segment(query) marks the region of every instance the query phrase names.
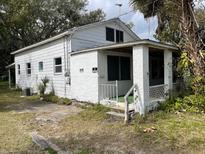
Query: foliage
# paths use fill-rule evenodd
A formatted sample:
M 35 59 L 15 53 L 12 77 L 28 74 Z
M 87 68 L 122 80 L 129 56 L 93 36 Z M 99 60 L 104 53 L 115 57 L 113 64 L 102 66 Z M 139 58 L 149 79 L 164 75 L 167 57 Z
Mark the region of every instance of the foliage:
M 43 96 L 43 100 L 47 102 L 50 102 L 55 103 L 61 105 L 71 105 L 72 103 L 73 102 L 69 99 L 65 98 L 60 98 L 57 96 L 51 94 L 47 94 Z
M 45 94 L 45 90 L 46 92 L 47 85 L 49 82 L 48 76 L 47 78 L 46 76 L 40 81 L 43 82 L 38 85 L 38 89 L 40 94 L 40 96 L 44 96 Z
M 159 109 L 160 110 L 161 110 L 169 112 L 178 111 L 184 111 L 191 112 L 204 113 L 205 111 L 205 95 L 190 95 L 182 98 L 178 97 L 173 99 L 168 100 L 164 103 L 160 104 Z
M 205 17 L 205 7 L 203 8 L 196 7 L 193 0 L 188 1 L 178 0 L 156 0 L 158 1 L 151 0 L 147 0 L 143 1 L 139 0 L 131 0 L 131 3 L 135 9 L 139 10 L 143 13 L 145 18 L 156 16 L 158 17 L 158 27 L 156 33 L 156 38 L 162 41 L 172 43 L 178 46 L 181 51 L 182 51 L 181 62 L 179 63 L 181 74 L 187 77 L 187 73 L 191 77 L 198 78 L 192 84 L 192 88 L 195 94 L 199 94 L 197 90 L 198 86 L 204 86 L 203 80 L 197 80 L 205 75 L 205 58 L 203 55 L 203 51 L 204 45 L 203 40 L 205 35 L 204 31 L 205 27 L 204 25 L 205 21 L 203 20 Z
M 82 25 L 103 20 L 105 16 L 101 9 L 96 10 L 89 12 L 85 9 L 88 4 L 88 0 L 26 0 L 1 0 L 0 3 L 0 51 L 1 55 L 0 68 L 0 72 L 5 71 L 5 66 L 12 62 L 13 58 L 11 57 L 10 52 L 43 40 L 51 37 L 62 32 L 66 31 L 71 28 Z

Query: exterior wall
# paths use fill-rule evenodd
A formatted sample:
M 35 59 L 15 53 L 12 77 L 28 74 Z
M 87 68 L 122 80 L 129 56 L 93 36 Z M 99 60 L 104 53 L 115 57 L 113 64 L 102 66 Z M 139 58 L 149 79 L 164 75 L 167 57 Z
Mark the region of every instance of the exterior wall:
M 149 106 L 149 48 L 145 46 L 134 46 L 133 49 L 133 76 L 134 84 L 137 84 L 137 90 L 135 90 L 134 95 L 135 98 L 138 98 L 136 104 L 136 111 L 140 112 L 140 114 L 145 114 L 147 110 L 147 106 Z
M 173 76 L 172 61 L 172 52 L 168 50 L 165 50 L 164 53 L 164 81 L 165 85 L 169 86 L 167 88 L 167 90 L 169 90 L 173 88 Z
M 133 77 L 132 72 L 132 53 L 128 53 L 121 51 L 123 52 L 105 51 L 99 51 L 98 58 L 98 68 L 99 80 L 99 84 L 115 84 L 115 81 L 108 81 L 108 75 L 107 56 L 109 55 L 120 56 L 131 57 L 131 63 L 130 61 L 131 67 L 131 80 L 128 80 L 118 81 L 118 92 L 119 96 L 124 96 L 132 86 L 133 83 L 132 78 Z
M 106 41 L 106 27 L 108 27 L 120 30 L 124 32 L 124 42 L 134 41 L 134 39 L 124 30 L 123 29 L 120 25 L 115 22 L 111 22 L 113 23 L 105 23 L 99 26 L 91 27 L 87 29 L 83 29 L 76 32 L 75 33 L 72 37 L 72 51 L 80 50 L 83 49 L 97 46 L 101 45 L 110 44 L 116 43 L 114 42 Z
M 66 46 L 65 39 L 63 38 L 58 40 L 57 40 L 39 47 L 34 48 L 22 53 L 15 55 L 16 75 L 16 82 L 19 87 L 24 88 L 29 87 L 33 88 L 34 92 L 37 92 L 37 88 L 38 84 L 42 81 L 40 80 L 46 76 L 50 79 L 50 80 L 47 92 L 48 92 L 54 88 L 55 94 L 61 97 L 69 97 L 70 95 L 70 87 L 66 82 L 65 73 L 65 69 L 67 69 L 69 61 L 69 59 L 67 64 L 67 62 L 64 55 L 66 55 L 65 50 L 70 51 L 70 42 L 69 40 Z M 58 58 L 56 57 L 62 57 L 62 73 L 60 74 L 55 74 L 54 71 L 54 58 Z M 26 63 L 27 63 L 30 62 L 31 64 L 31 74 L 29 77 L 26 73 Z M 38 63 L 40 62 L 43 61 L 43 71 L 39 73 L 39 65 Z M 20 70 L 22 74 L 18 75 L 17 66 L 19 63 L 21 68 Z
M 98 66 L 97 59 L 98 61 L 98 55 L 97 51 L 92 51 L 94 52 L 85 53 L 74 55 L 71 56 L 71 78 L 72 94 L 72 98 L 80 101 L 84 101 L 96 103 L 98 102 L 98 74 L 97 72 L 95 73 L 92 72 L 92 68 Z M 80 70 L 81 68 L 81 72 Z M 82 70 L 83 68 L 83 72 Z

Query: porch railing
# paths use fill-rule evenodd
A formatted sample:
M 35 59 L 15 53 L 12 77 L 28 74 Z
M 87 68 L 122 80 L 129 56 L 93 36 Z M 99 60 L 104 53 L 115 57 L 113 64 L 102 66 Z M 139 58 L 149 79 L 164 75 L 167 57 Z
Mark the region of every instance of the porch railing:
M 166 96 L 167 85 L 157 85 L 155 86 L 150 86 L 149 91 L 149 95 L 151 100 L 154 99 L 164 99 Z
M 100 100 L 111 100 L 119 102 L 118 101 L 118 96 L 119 98 L 118 93 L 118 81 L 117 81 L 113 84 L 99 84 L 99 94 Z

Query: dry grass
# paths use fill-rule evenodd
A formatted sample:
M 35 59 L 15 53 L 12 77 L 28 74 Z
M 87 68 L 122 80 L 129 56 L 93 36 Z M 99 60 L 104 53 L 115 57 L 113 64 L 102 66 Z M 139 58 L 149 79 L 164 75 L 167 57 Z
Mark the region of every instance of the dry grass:
M 119 153 L 137 153 L 141 152 L 150 153 L 194 153 L 201 154 L 205 153 L 205 114 L 181 113 L 174 114 L 174 113 L 157 112 L 149 114 L 145 119 L 136 116 L 132 124 L 126 126 L 123 124 L 123 120 L 114 120 L 105 113 L 110 109 L 100 106 L 92 106 L 87 108 L 79 114 L 71 117 L 68 117 L 57 124 L 47 124 L 41 125 L 33 120 L 35 118 L 35 114 L 15 114 L 11 111 L 0 108 L 0 153 L 8 152 L 12 153 L 44 153 L 35 147 L 32 143 L 28 133 L 33 130 L 37 130 L 42 135 L 50 139 L 64 150 L 78 154 Z M 19 92 L 14 91 L 12 92 L 0 88 L 0 107 L 10 104 L 16 104 L 24 102 L 24 101 L 31 102 L 37 98 L 19 98 Z M 156 131 L 149 133 L 144 133 L 143 130 L 151 127 L 155 127 Z
M 7 85 L 8 84 L 4 83 L 0 82 L 0 152 L 1 154 L 8 153 L 15 153 L 19 154 L 26 153 L 45 153 L 41 151 L 32 143 L 32 142 L 31 138 L 29 136 L 28 131 L 29 133 L 28 127 L 25 123 L 35 115 L 32 114 L 16 114 L 8 109 L 5 109 L 5 106 L 8 105 L 21 103 L 26 100 L 21 98 L 20 97 L 20 92 L 18 91 L 12 91 L 8 90 Z
M 113 121 L 112 118 L 108 117 L 105 113 L 107 109 L 100 108 L 103 111 L 91 107 L 80 113 L 79 115 L 67 118 L 60 123 L 56 129 L 45 126 L 39 131 L 43 134 L 51 137 L 52 141 L 57 144 L 61 146 L 62 149 L 69 151 L 74 151 L 74 153 L 81 153 L 85 154 L 96 153 L 133 153 L 137 152 L 154 153 L 205 153 L 204 148 L 205 150 L 205 115 L 199 114 L 192 114 L 186 113 L 176 114 L 160 112 L 152 113 L 144 120 L 136 118 L 131 125 L 125 126 L 122 121 Z M 155 127 L 157 130 L 151 133 L 144 133 L 143 130 L 150 127 Z

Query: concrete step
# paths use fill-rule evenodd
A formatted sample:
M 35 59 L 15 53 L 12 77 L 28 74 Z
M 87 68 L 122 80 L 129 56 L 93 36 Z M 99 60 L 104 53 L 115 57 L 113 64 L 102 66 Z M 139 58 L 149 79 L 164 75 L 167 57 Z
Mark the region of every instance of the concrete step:
M 114 117 L 124 118 L 124 114 L 122 113 L 120 113 L 112 111 L 110 112 L 105 113 L 107 114 Z
M 111 112 L 107 112 L 106 114 L 116 117 L 124 118 L 125 117 L 124 112 L 120 112 L 110 111 Z M 130 110 L 129 112 L 129 116 L 130 114 L 131 116 L 135 114 L 135 111 L 134 110 Z

